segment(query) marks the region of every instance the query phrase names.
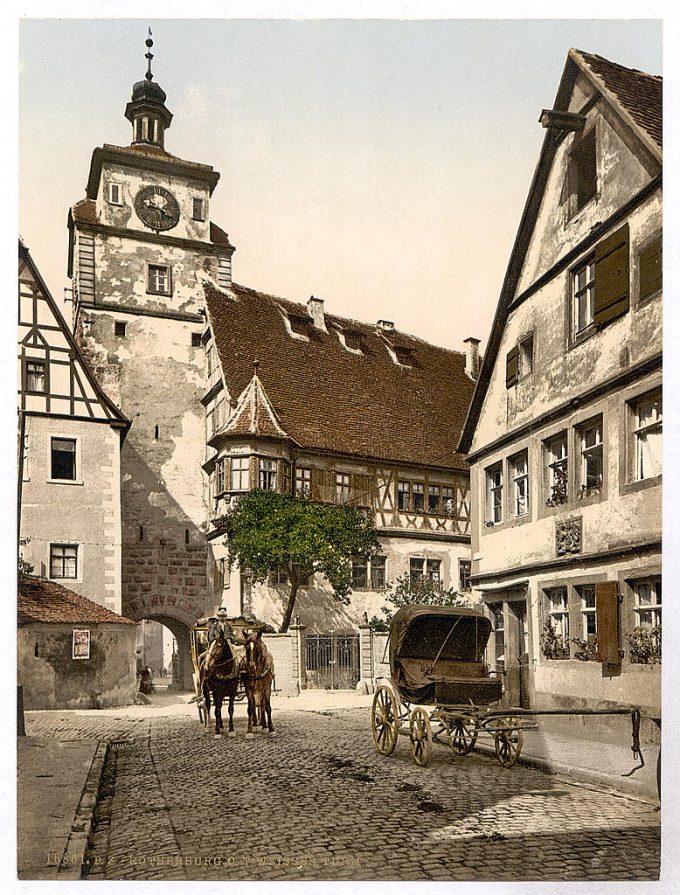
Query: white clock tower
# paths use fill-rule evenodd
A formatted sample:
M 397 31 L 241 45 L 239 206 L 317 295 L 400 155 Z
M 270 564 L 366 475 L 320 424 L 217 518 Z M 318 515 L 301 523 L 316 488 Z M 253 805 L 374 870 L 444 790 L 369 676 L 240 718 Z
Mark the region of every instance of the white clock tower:
M 205 459 L 205 389 L 203 337 L 205 328 L 201 275 L 208 275 L 222 288 L 230 287 L 232 247 L 225 232 L 210 221 L 210 199 L 220 176 L 211 166 L 183 160 L 165 151 L 165 133 L 172 121 L 164 92 L 151 75 L 151 35 L 146 41 L 148 66 L 145 79 L 135 84 L 124 114 L 132 124 L 132 143 L 126 147 L 105 144 L 93 152 L 85 197 L 69 211 L 69 274 L 73 281 L 76 335 L 102 387 L 133 423 L 122 450 L 122 612 L 133 619 L 152 618 L 168 626 L 177 638 L 180 655 L 185 654 L 187 627 L 213 606 L 213 559 L 205 538 L 207 485 L 201 466 Z M 180 683 L 188 684 L 188 669 L 185 662 Z

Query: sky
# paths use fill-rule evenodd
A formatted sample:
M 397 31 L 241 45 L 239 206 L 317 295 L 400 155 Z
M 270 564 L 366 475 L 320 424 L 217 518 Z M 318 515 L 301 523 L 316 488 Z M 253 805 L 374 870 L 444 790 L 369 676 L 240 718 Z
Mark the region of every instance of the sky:
M 661 73 L 661 22 L 657 20 L 291 20 L 149 19 L 22 19 L 19 32 L 19 230 L 54 295 L 61 299 L 67 286 L 67 209 L 84 196 L 92 149 L 105 143 L 129 145 L 132 130 L 123 113 L 134 82 L 144 77 L 147 27 L 153 28 L 154 76 L 166 92 L 174 122 L 166 134 L 166 150 L 183 158 L 212 165 L 222 174 L 211 204 L 211 215 L 235 244 L 234 281 L 297 301 L 320 296 L 329 312 L 366 321 L 393 320 L 398 328 L 459 351 L 469 335 L 486 341 L 509 256 L 544 134 L 537 116 L 553 102 L 569 48 L 573 46 L 652 73 Z

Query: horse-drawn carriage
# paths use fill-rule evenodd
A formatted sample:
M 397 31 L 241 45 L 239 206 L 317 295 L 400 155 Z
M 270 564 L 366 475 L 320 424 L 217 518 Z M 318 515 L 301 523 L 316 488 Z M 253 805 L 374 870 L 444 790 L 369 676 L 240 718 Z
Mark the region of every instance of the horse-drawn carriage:
M 272 732 L 270 696 L 274 675 L 273 661 L 262 640 L 262 632 L 267 626 L 240 615 L 236 618 L 220 619 L 211 639 L 210 632 L 217 620 L 213 617 L 200 620 L 190 631 L 190 644 L 193 667 L 194 700 L 197 704 L 200 722 L 207 727 L 212 702 L 215 710 L 215 733 L 220 734 L 223 728 L 221 712 L 223 700 L 228 700 L 229 736 L 234 732 L 233 718 L 235 701 L 248 700 L 248 736 L 258 724 Z M 230 636 L 225 635 L 226 630 L 230 630 Z
M 484 653 L 491 631 L 491 622 L 478 611 L 465 608 L 412 605 L 398 609 L 392 620 L 389 637 L 390 678 L 376 689 L 372 709 L 372 731 L 377 751 L 388 756 L 394 751 L 401 728 L 407 726 L 414 761 L 423 767 L 430 762 L 432 742 L 446 742 L 456 755 L 466 755 L 473 749 L 480 734 L 492 736 L 497 757 L 502 766 L 510 768 L 519 758 L 523 742 L 522 730 L 535 727 L 533 723 L 518 716 L 519 710 L 489 706 L 499 703 L 502 695 L 502 680 L 490 672 L 484 662 Z

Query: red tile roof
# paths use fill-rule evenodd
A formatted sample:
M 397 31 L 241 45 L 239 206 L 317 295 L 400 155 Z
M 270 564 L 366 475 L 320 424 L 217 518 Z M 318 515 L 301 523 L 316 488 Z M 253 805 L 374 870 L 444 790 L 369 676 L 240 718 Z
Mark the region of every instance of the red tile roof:
M 52 581 L 46 579 L 20 574 L 18 580 L 18 622 L 20 626 L 37 623 L 51 623 L 55 624 L 108 623 L 133 625 L 137 622 L 117 614 L 86 598 Z
M 465 458 L 455 450 L 473 390 L 473 383 L 466 374 L 464 354 L 434 346 L 402 332 L 385 332 L 374 326 L 331 315 L 324 317 L 328 332 L 309 324 L 309 339 L 292 335 L 284 319 L 289 314 L 308 318 L 308 307 L 234 284 L 230 295 L 204 284 L 211 326 L 225 378 L 225 384 L 233 399 L 241 396 L 252 377 L 254 361 L 259 361 L 258 376 L 284 430 L 303 447 L 388 461 L 466 470 Z M 348 351 L 337 334 L 345 330 L 362 334 L 362 351 Z M 412 366 L 398 365 L 391 350 L 396 345 L 412 349 Z
M 662 78 L 635 69 L 631 69 L 610 61 L 600 56 L 576 50 L 590 69 L 614 95 L 630 115 L 635 123 L 640 127 L 661 147 L 662 143 Z

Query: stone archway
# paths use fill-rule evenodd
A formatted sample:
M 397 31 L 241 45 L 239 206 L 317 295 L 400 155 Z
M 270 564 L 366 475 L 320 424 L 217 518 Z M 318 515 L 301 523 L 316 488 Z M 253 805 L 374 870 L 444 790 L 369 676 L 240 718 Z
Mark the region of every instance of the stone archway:
M 172 614 L 162 607 L 153 607 L 139 613 L 131 614 L 127 616 L 137 621 L 148 620 L 157 622 L 170 630 L 177 644 L 177 664 L 173 670 L 172 685 L 174 689 L 193 692 L 194 688 L 192 675 L 193 667 L 191 656 L 189 633 L 196 621 L 190 614 L 176 607 L 172 607 Z

